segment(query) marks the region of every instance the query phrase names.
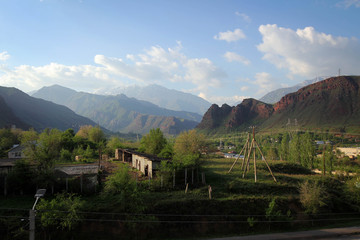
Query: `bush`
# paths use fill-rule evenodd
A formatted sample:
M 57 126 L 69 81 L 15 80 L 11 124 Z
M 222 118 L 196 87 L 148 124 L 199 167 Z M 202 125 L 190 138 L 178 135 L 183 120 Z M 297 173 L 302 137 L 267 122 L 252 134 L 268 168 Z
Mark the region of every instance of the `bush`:
M 309 214 L 315 214 L 319 213 L 322 209 L 322 208 L 327 206 L 329 204 L 330 200 L 330 195 L 329 195 L 325 186 L 317 181 L 313 182 L 311 181 L 307 181 L 303 183 L 302 183 L 299 188 L 300 196 L 300 201 L 302 205 L 305 209 L 305 212 Z
M 61 161 L 70 162 L 72 161 L 72 155 L 70 151 L 65 149 L 61 149 L 60 154 L 60 159 Z

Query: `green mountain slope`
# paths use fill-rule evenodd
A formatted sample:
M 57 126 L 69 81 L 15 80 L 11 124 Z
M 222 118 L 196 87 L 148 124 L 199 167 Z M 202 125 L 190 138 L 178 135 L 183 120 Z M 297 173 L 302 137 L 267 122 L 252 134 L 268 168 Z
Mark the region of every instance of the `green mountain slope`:
M 31 97 L 25 93 L 15 88 L 0 87 L 0 96 L 8 107 L 18 119 L 26 125 L 23 126 L 30 126 L 37 130 L 41 130 L 47 128 L 56 128 L 61 130 L 65 130 L 69 128 L 76 130 L 83 125 L 96 125 L 96 123 L 84 117 L 78 115 L 66 107 L 44 100 Z M 5 119 L 3 114 L 2 113 L 0 119 Z
M 78 114 L 85 116 L 89 118 L 110 130 L 117 132 L 131 132 L 143 134 L 148 132 L 152 128 L 160 127 L 165 133 L 175 132 L 172 129 L 177 129 L 176 134 L 180 133 L 181 131 L 191 129 L 201 120 L 201 116 L 197 114 L 188 112 L 168 110 L 157 106 L 151 103 L 133 98 L 129 98 L 123 94 L 114 96 L 105 96 L 81 92 L 77 92 L 73 90 L 56 85 L 49 87 L 45 87 L 36 92 L 33 96 L 51 101 L 67 106 Z M 148 124 L 133 124 L 141 119 Z M 173 121 L 174 117 L 179 118 L 178 121 Z M 174 126 L 165 123 L 173 122 Z

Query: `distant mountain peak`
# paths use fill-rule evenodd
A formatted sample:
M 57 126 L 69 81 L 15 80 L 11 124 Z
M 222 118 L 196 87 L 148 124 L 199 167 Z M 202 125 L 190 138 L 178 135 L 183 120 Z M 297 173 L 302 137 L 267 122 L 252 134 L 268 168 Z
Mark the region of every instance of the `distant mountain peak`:
M 199 97 L 192 94 L 183 92 L 173 89 L 169 89 L 163 86 L 156 84 L 152 84 L 145 86 L 139 86 L 135 85 L 126 87 L 121 87 L 110 89 L 106 89 L 98 90 L 97 93 L 98 94 L 116 95 L 122 93 L 129 97 L 133 97 L 139 100 L 147 101 L 166 109 L 177 111 L 184 111 L 202 114 L 209 108 L 211 104 L 207 101 Z
M 268 93 L 261 98 L 259 100 L 266 103 L 273 104 L 277 102 L 284 96 L 287 94 L 294 92 L 305 86 L 309 85 L 313 83 L 321 81 L 327 78 L 328 77 L 318 77 L 310 80 L 306 80 L 300 83 L 290 87 L 288 87 L 277 89 Z

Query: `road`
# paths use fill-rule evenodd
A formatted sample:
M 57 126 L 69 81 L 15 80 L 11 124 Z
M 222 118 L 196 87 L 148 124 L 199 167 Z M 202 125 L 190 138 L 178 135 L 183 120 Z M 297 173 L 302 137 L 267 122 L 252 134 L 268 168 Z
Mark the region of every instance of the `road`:
M 307 240 L 312 239 L 323 240 L 332 239 L 341 240 L 360 239 L 360 227 L 356 226 L 354 227 L 340 228 L 326 229 L 314 230 L 310 231 L 290 232 L 281 233 L 267 234 L 256 235 L 246 236 L 231 237 L 221 238 L 213 238 L 208 240 L 296 240 L 306 239 Z

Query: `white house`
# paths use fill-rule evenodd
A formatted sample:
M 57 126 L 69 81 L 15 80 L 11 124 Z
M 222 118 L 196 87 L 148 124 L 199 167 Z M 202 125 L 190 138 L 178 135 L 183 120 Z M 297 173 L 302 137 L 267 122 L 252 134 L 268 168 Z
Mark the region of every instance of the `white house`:
M 24 151 L 25 147 L 21 145 L 14 145 L 12 149 L 9 150 L 8 154 L 8 158 L 11 159 L 17 159 L 26 158 L 25 153 L 24 155 Z

